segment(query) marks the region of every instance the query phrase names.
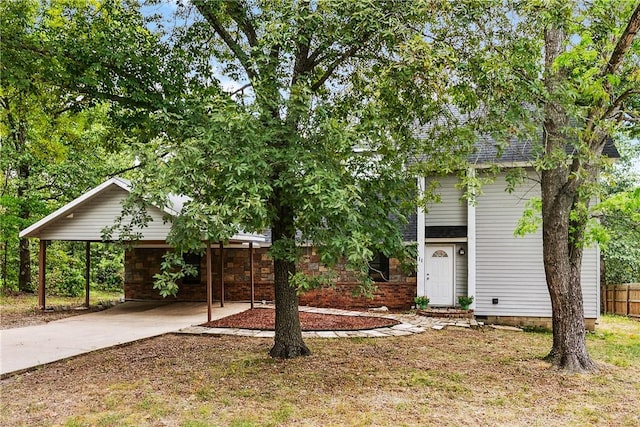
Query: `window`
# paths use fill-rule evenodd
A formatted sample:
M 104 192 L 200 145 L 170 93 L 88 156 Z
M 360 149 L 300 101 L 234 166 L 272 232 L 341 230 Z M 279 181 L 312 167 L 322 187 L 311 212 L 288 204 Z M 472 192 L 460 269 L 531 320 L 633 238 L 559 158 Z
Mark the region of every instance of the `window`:
M 183 259 L 185 263 L 190 265 L 195 266 L 196 270 L 195 275 L 186 275 L 182 280 L 183 284 L 201 284 L 201 262 L 202 256 L 199 254 L 195 254 L 189 253 L 183 255 Z
M 373 259 L 369 262 L 369 274 L 372 279 L 376 282 L 384 282 L 389 281 L 389 258 L 380 252 L 376 252 Z
M 437 257 L 441 257 L 445 258 L 449 256 L 448 255 L 445 251 L 441 250 L 436 250 L 432 255 L 432 257 L 436 258 Z

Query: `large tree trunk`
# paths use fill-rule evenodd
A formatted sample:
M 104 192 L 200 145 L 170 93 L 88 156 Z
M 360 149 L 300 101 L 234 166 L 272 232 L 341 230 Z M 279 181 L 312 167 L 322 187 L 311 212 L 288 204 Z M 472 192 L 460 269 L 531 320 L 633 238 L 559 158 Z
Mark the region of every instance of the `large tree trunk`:
M 18 287 L 20 291 L 27 292 L 33 292 L 31 277 L 31 264 L 29 240 L 26 238 L 19 239 L 19 268 Z M 18 173 L 19 181 L 17 191 L 17 195 L 21 203 L 19 217 L 24 220 L 28 220 L 31 214 L 28 204 L 27 197 L 29 189 L 28 179 L 30 170 L 28 165 L 21 164 L 18 169 Z
M 557 160 L 547 169 L 543 170 L 541 182 L 543 226 L 543 254 L 546 278 L 552 306 L 553 338 L 553 346 L 547 358 L 553 365 L 561 369 L 573 372 L 582 372 L 595 370 L 596 366 L 589 356 L 586 347 L 583 302 L 581 286 L 582 240 L 586 219 L 571 218 L 571 213 L 579 200 L 578 189 L 583 180 L 572 175 L 570 170 L 577 165 L 575 158 L 573 164 L 564 160 Z M 543 131 L 545 154 L 552 159 L 560 150 L 564 151 L 568 140 L 564 130 L 569 121 L 568 116 L 561 104 L 554 97 L 563 77 L 562 70 L 554 70 L 554 60 L 564 51 L 565 35 L 559 27 L 545 30 L 545 85 L 549 93 L 549 97 L 545 105 L 545 117 Z
M 309 355 L 310 351 L 303 341 L 298 309 L 299 301 L 296 289 L 289 285 L 289 277 L 295 273 L 295 262 L 280 256 L 274 256 L 275 315 L 275 338 L 274 345 L 270 351 L 270 356 L 276 358 L 291 358 Z M 274 197 L 277 206 L 278 218 L 275 219 L 272 230 L 272 238 L 275 245 L 284 242 L 288 245 L 295 245 L 295 230 L 292 210 L 288 207 L 280 205 L 281 198 L 278 190 Z
M 555 367 L 572 372 L 583 372 L 596 370 L 596 366 L 588 354 L 586 346 L 586 335 L 580 275 L 583 249 L 570 241 L 569 230 L 569 214 L 571 210 L 573 196 L 560 193 L 553 197 L 550 193 L 556 171 L 543 171 L 542 187 L 543 191 L 543 253 L 546 278 L 552 306 L 553 346 L 547 358 Z

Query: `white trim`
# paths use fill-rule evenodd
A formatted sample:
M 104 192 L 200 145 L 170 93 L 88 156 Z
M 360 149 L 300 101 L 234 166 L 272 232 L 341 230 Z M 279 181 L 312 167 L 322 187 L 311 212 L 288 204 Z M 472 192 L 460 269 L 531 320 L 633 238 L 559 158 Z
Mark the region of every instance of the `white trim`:
M 418 206 L 417 213 L 417 239 L 418 243 L 417 254 L 417 296 L 426 296 L 425 271 L 425 242 L 426 218 L 424 209 L 420 206 Z M 418 177 L 418 184 L 419 198 L 423 197 L 426 181 L 424 177 Z
M 486 163 L 476 163 L 470 168 L 475 170 L 480 169 L 484 169 L 495 168 L 496 166 L 500 168 L 513 168 L 532 167 L 533 163 L 530 161 L 512 161 L 508 162 Z
M 468 237 L 458 237 L 456 238 L 426 238 L 424 241 L 427 243 L 464 243 L 468 241 Z
M 476 206 L 474 202 L 478 202 L 476 201 L 468 200 L 467 205 L 467 256 L 468 254 L 467 263 L 467 295 L 474 297 L 474 300 L 470 306 L 471 309 L 475 309 L 476 305 L 476 258 L 477 254 L 476 249 Z M 470 166 L 468 173 L 472 179 L 475 175 L 475 169 Z

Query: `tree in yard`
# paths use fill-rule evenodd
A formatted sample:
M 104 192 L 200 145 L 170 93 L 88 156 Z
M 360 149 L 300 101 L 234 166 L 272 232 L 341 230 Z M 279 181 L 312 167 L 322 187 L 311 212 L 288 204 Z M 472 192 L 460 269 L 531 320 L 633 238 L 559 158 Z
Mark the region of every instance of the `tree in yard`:
M 544 117 L 543 132 L 543 155 L 539 165 L 541 171 L 544 264 L 553 312 L 553 346 L 548 357 L 552 364 L 565 370 L 579 372 L 595 370 L 596 366 L 587 353 L 580 277 L 585 233 L 589 217 L 588 203 L 594 196 L 603 149 L 608 139 L 617 131 L 624 131 L 624 123 L 637 123 L 640 104 L 640 78 L 639 63 L 640 45 L 636 37 L 640 22 L 640 3 L 628 1 L 614 1 L 586 3 L 559 1 L 533 9 L 542 25 L 544 45 L 544 62 L 542 80 L 544 87 L 541 103 Z
M 444 42 L 449 20 L 474 8 L 466 5 L 456 9 L 445 3 L 396 1 L 360 2 L 335 0 L 314 2 L 228 1 L 197 1 L 178 12 L 184 25 L 176 28 L 170 42 L 189 59 L 203 86 L 186 94 L 182 110 L 166 113 L 174 140 L 158 140 L 152 151 L 172 153 L 164 161 L 150 162 L 139 180 L 141 195 L 176 193 L 192 197 L 173 224 L 169 241 L 178 250 L 168 258 L 156 285 L 165 296 L 176 291 L 175 279 L 180 273 L 171 269 L 183 251 L 201 251 L 201 241 L 225 241 L 238 231 L 261 232 L 270 228 L 275 277 L 276 331 L 271 357 L 290 358 L 310 353 L 302 338 L 298 314 L 298 292 L 332 281 L 330 276 L 306 277 L 296 269 L 303 242 L 313 242 L 324 264 L 331 266 L 343 257 L 362 283 L 364 292 L 371 292 L 368 263 L 376 251 L 403 258 L 405 251 L 399 226 L 416 206 L 416 171 L 438 174 L 461 169 L 474 140 L 474 119 L 460 125 L 448 107 L 454 106 L 462 113 L 477 109 L 479 102 L 461 65 L 475 57 L 476 48 L 463 52 L 460 40 L 454 45 Z M 415 139 L 415 128 L 428 123 L 428 138 Z M 485 106 L 505 106 L 486 101 Z M 429 162 L 414 162 L 428 157 Z M 432 39 L 423 38 L 425 30 Z
M 296 268 L 302 242 L 311 241 L 322 253 L 322 262 L 332 266 L 342 255 L 363 283 L 369 283 L 367 262 L 377 248 L 389 255 L 403 252 L 401 234 L 389 215 L 401 223 L 407 214 L 400 201 L 410 199 L 415 181 L 402 167 L 411 134 L 410 123 L 419 117 L 421 109 L 411 108 L 426 100 L 414 82 L 392 67 L 401 48 L 412 39 L 409 25 L 416 22 L 415 8 L 405 3 L 381 2 L 374 4 L 347 1 L 319 2 L 193 2 L 199 15 L 194 22 L 173 37 L 206 68 L 214 57 L 219 74 L 243 87 L 225 91 L 215 85 L 191 98 L 184 112 L 176 115 L 178 142 L 167 148 L 173 155 L 165 162 L 157 163 L 152 175 L 161 177 L 169 190 L 193 197 L 172 227 L 172 243 L 179 248 L 197 250 L 204 231 L 206 241 L 225 240 L 239 230 L 260 232 L 269 227 L 272 238 L 270 253 L 274 263 L 276 318 L 275 343 L 269 355 L 280 358 L 290 358 L 310 353 L 302 338 L 298 312 L 298 292 L 331 279 L 326 277 L 305 278 Z M 406 96 L 406 111 L 389 111 L 375 91 L 388 91 L 387 98 Z M 370 80 L 372 69 L 379 73 L 394 73 L 383 84 Z M 166 290 L 174 286 L 168 271 L 158 284 Z

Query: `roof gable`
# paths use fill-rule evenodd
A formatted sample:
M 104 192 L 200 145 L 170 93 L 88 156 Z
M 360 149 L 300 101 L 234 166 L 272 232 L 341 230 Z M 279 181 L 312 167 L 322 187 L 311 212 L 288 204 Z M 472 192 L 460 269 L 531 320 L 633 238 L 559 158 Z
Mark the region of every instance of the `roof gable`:
M 117 217 L 121 215 L 122 203 L 130 195 L 131 187 L 128 181 L 116 177 L 106 181 L 65 205 L 21 232 L 19 237 L 36 237 L 47 240 L 95 241 L 102 240 L 102 230 L 106 227 L 113 225 Z M 143 240 L 165 240 L 171 226 L 163 219 L 168 215 L 174 215 L 174 211 L 170 209 L 162 209 L 152 206 L 147 212 L 153 220 L 142 230 Z M 118 238 L 118 233 L 114 233 L 114 238 Z
M 35 237 L 47 240 L 96 241 L 102 240 L 102 229 L 114 225 L 117 218 L 121 215 L 123 203 L 131 192 L 131 183 L 124 179 L 115 177 L 106 181 L 65 205 L 29 227 L 20 232 L 19 237 Z M 166 207 L 151 206 L 146 210 L 151 220 L 144 228 L 137 230 L 142 236 L 139 240 L 146 241 L 165 241 L 171 227 L 167 217 L 173 217 L 179 214 L 183 206 L 190 198 L 185 196 L 169 195 Z M 229 240 L 234 241 L 245 241 L 264 242 L 264 236 L 246 233 L 240 231 Z M 113 239 L 119 238 L 119 233 L 114 230 Z

